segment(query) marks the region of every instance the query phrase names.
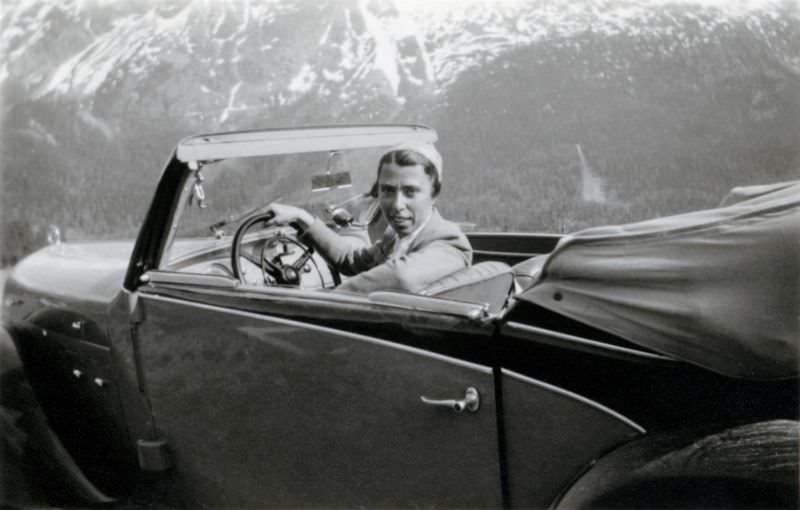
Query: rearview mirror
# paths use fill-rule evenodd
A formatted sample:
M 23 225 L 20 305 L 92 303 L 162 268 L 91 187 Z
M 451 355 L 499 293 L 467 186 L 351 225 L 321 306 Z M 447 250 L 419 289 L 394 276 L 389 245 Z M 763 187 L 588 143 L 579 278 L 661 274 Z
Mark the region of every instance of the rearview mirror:
M 336 173 L 329 173 L 313 175 L 311 178 L 312 192 L 325 191 L 335 188 L 344 188 L 352 186 L 351 176 L 349 172 L 338 172 Z

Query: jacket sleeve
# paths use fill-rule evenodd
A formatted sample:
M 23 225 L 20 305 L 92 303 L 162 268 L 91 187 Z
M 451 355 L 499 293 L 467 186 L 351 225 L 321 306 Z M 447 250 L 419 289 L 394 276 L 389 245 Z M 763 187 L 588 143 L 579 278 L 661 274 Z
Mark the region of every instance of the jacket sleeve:
M 354 243 L 331 230 L 320 219 L 315 219 L 314 223 L 304 232 L 303 237 L 309 239 L 323 257 L 337 270 L 341 273 L 348 276 L 360 273 L 369 269 L 382 262 L 386 258 L 383 254 L 383 243 L 379 242 L 370 246 Z
M 409 292 L 418 292 L 435 281 L 468 266 L 470 262 L 471 254 L 452 244 L 445 241 L 434 241 L 417 250 L 395 259 L 391 259 L 368 270 L 348 279 L 338 286 L 336 290 L 364 293 L 380 290 L 395 290 Z

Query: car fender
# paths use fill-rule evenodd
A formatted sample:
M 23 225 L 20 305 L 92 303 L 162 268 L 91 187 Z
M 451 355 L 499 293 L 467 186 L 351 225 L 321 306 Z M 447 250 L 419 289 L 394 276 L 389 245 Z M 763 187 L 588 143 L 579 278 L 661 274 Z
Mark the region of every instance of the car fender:
M 667 508 L 690 507 L 720 507 L 747 508 L 752 507 L 793 508 L 798 500 L 800 435 L 800 422 L 792 420 L 773 420 L 737 426 L 706 434 L 699 434 L 686 431 L 648 436 L 625 445 L 597 461 L 571 486 L 552 507 L 560 509 L 662 507 Z
M 0 326 L 0 386 L 2 390 L 0 401 L 0 425 L 2 429 L 2 447 L 4 455 L 4 470 L 12 469 L 27 480 L 36 480 L 40 487 L 26 487 L 28 494 L 15 494 L 11 491 L 4 491 L 9 499 L 16 497 L 26 499 L 31 497 L 30 493 L 42 492 L 53 503 L 61 504 L 79 501 L 87 503 L 108 503 L 114 501 L 93 485 L 79 468 L 48 424 L 46 416 L 36 399 L 24 371 L 21 360 L 10 334 L 4 327 Z M 15 501 L 3 501 L 10 504 Z

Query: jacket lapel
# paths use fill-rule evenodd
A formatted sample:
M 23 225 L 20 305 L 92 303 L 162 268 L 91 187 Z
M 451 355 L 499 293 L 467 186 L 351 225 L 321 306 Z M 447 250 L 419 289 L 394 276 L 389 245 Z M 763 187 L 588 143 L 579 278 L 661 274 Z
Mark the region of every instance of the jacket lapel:
M 415 239 L 414 239 L 409 247 L 409 251 L 413 251 L 418 247 L 425 244 L 435 237 L 440 229 L 440 224 L 442 220 L 436 208 L 434 208 L 431 214 L 431 216 L 424 228 L 419 233 Z

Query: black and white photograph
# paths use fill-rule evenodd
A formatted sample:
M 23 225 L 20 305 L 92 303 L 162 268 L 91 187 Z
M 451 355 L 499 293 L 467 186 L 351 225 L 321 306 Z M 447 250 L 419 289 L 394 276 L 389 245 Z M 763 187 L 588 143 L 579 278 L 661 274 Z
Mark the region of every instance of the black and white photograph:
M 139 510 L 236 509 L 800 509 L 800 1 L 790 0 L 0 0 L 0 508 Z

